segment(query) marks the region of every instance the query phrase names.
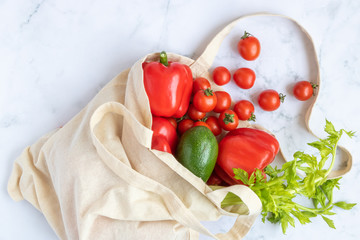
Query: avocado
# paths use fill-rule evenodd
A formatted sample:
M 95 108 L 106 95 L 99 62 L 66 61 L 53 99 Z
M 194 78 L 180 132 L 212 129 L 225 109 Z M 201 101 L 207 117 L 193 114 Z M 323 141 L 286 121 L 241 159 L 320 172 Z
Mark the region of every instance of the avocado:
M 209 128 L 202 126 L 197 126 L 191 128 L 184 133 L 181 137 L 177 147 L 176 156 L 177 160 L 185 167 L 189 170 L 195 175 L 200 178 L 205 182 L 209 179 L 210 176 L 214 169 L 218 154 L 218 143 L 216 138 Z

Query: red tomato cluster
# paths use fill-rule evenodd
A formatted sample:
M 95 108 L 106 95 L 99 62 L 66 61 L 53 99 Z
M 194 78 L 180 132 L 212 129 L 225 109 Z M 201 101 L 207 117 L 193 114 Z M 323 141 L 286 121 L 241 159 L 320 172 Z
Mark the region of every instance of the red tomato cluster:
M 245 60 L 252 61 L 256 60 L 260 54 L 261 47 L 258 39 L 249 33 L 245 31 L 244 35 L 241 38 L 237 46 L 239 53 Z M 280 103 L 284 101 L 285 95 L 277 93 L 275 90 L 269 89 L 260 93 L 258 97 L 258 103 L 261 108 L 266 111 L 273 111 L 280 107 Z M 243 67 L 236 70 L 233 75 L 233 80 L 237 86 L 243 89 L 249 89 L 253 87 L 255 83 L 256 78 L 256 74 L 252 69 Z M 234 105 L 234 110 L 240 120 L 251 120 L 255 121 L 254 106 L 250 101 L 246 100 L 241 100 Z M 220 85 L 224 85 L 230 81 L 230 74 L 229 70 L 222 66 L 215 68 L 213 72 L 213 79 L 216 84 Z
M 229 116 L 228 114 L 225 120 L 221 120 L 221 116 L 225 116 L 225 112 L 230 108 L 231 102 L 231 96 L 227 92 L 223 91 L 214 91 L 211 89 L 211 85 L 209 81 L 202 77 L 198 77 L 193 81 L 192 102 L 189 106 L 187 114 L 183 118 L 179 119 L 178 126 L 178 132 L 180 135 L 190 128 L 194 126 L 198 126 L 200 125 L 208 127 L 214 134 L 215 136 L 219 135 L 222 131 L 222 129 L 229 129 L 231 125 L 238 126 L 238 120 L 236 114 Z M 216 113 L 220 113 L 220 117 L 215 116 Z
M 260 54 L 261 47 L 258 39 L 246 31 L 239 41 L 237 47 L 239 53 L 246 61 L 253 61 L 257 59 Z M 273 89 L 265 89 L 257 96 L 258 104 L 264 111 L 273 111 L 279 108 L 284 101 L 286 95 L 279 93 Z M 249 89 L 253 87 L 256 79 L 256 74 L 252 69 L 244 67 L 236 70 L 232 76 L 234 81 L 237 86 L 243 89 Z M 234 105 L 234 110 L 240 120 L 251 120 L 255 121 L 255 117 L 254 113 L 255 109 L 253 104 L 247 100 L 241 100 Z M 314 94 L 313 90 L 318 86 L 307 81 L 299 81 L 293 88 L 293 93 L 296 99 L 303 101 L 307 100 Z M 222 86 L 230 82 L 231 78 L 230 72 L 225 66 L 219 66 L 214 69 L 212 75 L 214 82 L 218 85 Z
M 206 79 L 202 77 L 198 77 L 193 81 L 192 101 L 189 106 L 187 114 L 183 118 L 179 119 L 177 130 L 180 135 L 193 126 L 198 126 L 200 125 L 208 127 L 213 133 L 216 136 L 220 135 L 223 130 L 230 131 L 237 128 L 239 122 L 238 113 L 230 109 L 232 100 L 230 94 L 224 91 L 212 91 L 210 82 Z M 225 76 L 220 71 L 216 73 Z M 227 80 L 222 77 L 221 80 Z M 254 113 L 251 111 L 250 116 Z
M 160 62 L 143 63 L 145 89 L 148 96 L 153 119 L 152 131 L 153 130 L 152 148 L 174 154 L 176 149 L 179 137 L 189 129 L 195 126 L 204 126 L 210 129 L 215 136 L 219 136 L 224 131 L 230 132 L 220 139 L 219 155 L 224 157 L 216 167 L 207 184 L 235 184 L 239 183 L 232 175 L 232 168 L 237 167 L 245 168 L 240 164 L 234 165 L 235 160 L 230 163 L 226 160 L 228 156 L 221 152 L 229 146 L 236 145 L 241 143 L 242 147 L 237 147 L 239 152 L 232 156 L 236 158 L 245 151 L 249 152 L 249 147 L 256 150 L 249 158 L 248 170 L 250 175 L 252 169 L 263 169 L 264 168 L 251 160 L 256 154 L 262 163 L 270 163 L 278 151 L 276 147 L 278 143 L 274 137 L 266 133 L 249 130 L 238 130 L 239 121 L 255 121 L 255 108 L 252 102 L 244 99 L 237 102 L 231 107 L 232 100 L 230 94 L 224 91 L 214 91 L 208 79 L 201 77 L 193 78 L 190 68 L 184 64 L 167 62 L 166 53 L 162 52 L 160 56 Z M 212 71 L 212 78 L 215 84 L 222 86 L 230 82 L 232 76 L 236 85 L 243 89 L 250 89 L 255 85 L 256 73 L 251 68 L 238 68 L 231 77 L 230 71 L 224 66 L 219 66 Z M 237 44 L 239 53 L 245 60 L 252 61 L 256 60 L 260 53 L 260 44 L 258 39 L 247 32 L 243 36 Z M 264 111 L 273 111 L 278 109 L 285 96 L 272 89 L 267 89 L 258 94 L 258 104 Z M 317 86 L 305 81 L 301 81 L 296 84 L 293 89 L 294 96 L 299 100 L 303 101 L 309 99 L 313 94 L 313 89 Z M 259 143 L 265 139 L 272 150 L 272 155 L 260 156 L 256 148 L 260 149 Z

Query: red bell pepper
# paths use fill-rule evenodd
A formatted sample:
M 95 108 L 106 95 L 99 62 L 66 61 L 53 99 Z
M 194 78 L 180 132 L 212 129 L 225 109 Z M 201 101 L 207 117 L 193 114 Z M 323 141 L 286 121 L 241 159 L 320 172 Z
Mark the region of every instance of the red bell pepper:
M 183 95 L 180 106 L 179 107 L 177 111 L 173 116 L 173 117 L 178 118 L 180 118 L 185 115 L 188 109 L 192 92 L 193 86 L 193 80 L 191 68 L 186 65 L 184 65 L 190 77 L 187 77 L 185 81 L 185 86 Z
M 229 184 L 240 183 L 240 181 L 235 179 L 234 176 L 233 168 L 240 168 L 248 172 L 249 176 L 257 169 L 262 170 L 273 161 L 279 150 L 279 144 L 275 137 L 264 131 L 250 128 L 239 128 L 229 132 L 219 143 L 219 152 L 217 161 L 217 165 L 230 177 L 235 181 L 228 182 Z M 217 170 L 218 175 L 222 171 Z
M 172 151 L 168 141 L 164 136 L 160 135 L 154 135 L 152 138 L 152 147 L 150 148 L 165 152 L 172 153 Z
M 215 168 L 210 177 L 206 183 L 208 184 L 206 185 L 210 185 L 227 186 L 232 185 L 222 178 L 222 176 L 220 176 L 216 170 L 216 168 L 221 168 L 217 166 L 215 166 Z M 227 175 L 226 172 L 225 175 Z M 230 178 L 229 176 L 228 178 Z
M 153 117 L 152 130 L 153 130 L 152 145 L 152 149 L 154 149 L 171 153 L 175 152 L 178 140 L 178 136 L 176 130 L 176 128 L 172 125 L 168 119 L 160 117 Z
M 144 78 L 144 85 L 150 104 L 151 113 L 156 116 L 169 117 L 175 116 L 176 117 L 180 117 L 186 113 L 189 104 L 193 81 L 190 68 L 186 65 L 180 63 L 167 61 L 167 56 L 165 52 L 160 52 L 160 62 L 151 62 L 143 64 Z
M 239 180 L 235 179 L 227 174 L 218 164 L 216 164 L 214 170 L 214 171 L 219 178 L 223 181 L 229 185 L 242 184 L 244 184 Z

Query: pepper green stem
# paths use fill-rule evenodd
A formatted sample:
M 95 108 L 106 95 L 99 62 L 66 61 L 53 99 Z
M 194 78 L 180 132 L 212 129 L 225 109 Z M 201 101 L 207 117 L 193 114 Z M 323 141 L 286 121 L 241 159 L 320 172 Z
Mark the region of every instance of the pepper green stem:
M 169 67 L 169 65 L 166 52 L 164 51 L 163 50 L 160 54 L 160 63 L 167 67 L 168 65 Z

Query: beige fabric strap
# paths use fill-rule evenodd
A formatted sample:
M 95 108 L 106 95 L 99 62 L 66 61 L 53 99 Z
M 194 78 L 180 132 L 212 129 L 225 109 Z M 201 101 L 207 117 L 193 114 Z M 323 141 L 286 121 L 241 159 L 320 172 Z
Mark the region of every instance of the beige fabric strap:
M 198 58 L 191 66 L 191 69 L 201 75 L 205 73 L 197 71 L 199 69 L 210 69 L 221 45 L 224 39 L 239 22 L 245 18 L 261 16 L 276 17 L 287 19 L 295 23 L 310 41 L 312 50 L 312 57 L 314 58 L 316 65 L 316 76 L 315 83 L 319 86 L 318 89 L 321 89 L 320 72 L 320 68 L 318 59 L 314 43 L 309 33 L 295 20 L 285 15 L 262 12 L 263 13 L 258 13 L 246 15 L 236 19 L 227 25 L 218 33 L 216 35 L 207 46 L 202 54 Z M 352 166 L 352 154 L 345 148 L 339 145 L 339 150 L 344 152 L 343 156 L 340 160 L 341 162 L 340 169 L 335 169 L 329 174 L 329 178 L 336 178 L 340 177 L 350 171 Z M 308 109 L 305 115 L 305 120 L 306 126 L 309 132 L 313 135 L 318 138 L 313 132 L 310 128 L 309 123 L 313 109 L 320 91 L 319 90 L 314 99 Z M 282 154 L 285 161 L 288 161 L 283 154 Z
M 140 174 L 127 165 L 120 161 L 109 151 L 105 148 L 101 141 L 96 135 L 95 130 L 96 126 L 102 119 L 108 113 L 121 115 L 130 126 L 136 136 L 143 136 L 137 140 L 145 147 L 150 147 L 150 142 L 152 134 L 151 130 L 143 126 L 136 118 L 123 104 L 115 102 L 109 102 L 100 106 L 94 113 L 91 118 L 90 125 L 92 139 L 98 153 L 109 168 L 113 170 L 116 174 L 130 185 L 143 190 L 158 193 L 162 198 L 171 216 L 181 224 L 200 233 L 210 236 L 216 239 L 238 239 L 246 234 L 261 209 L 261 203 L 256 194 L 246 187 L 239 185 L 213 191 L 208 193 L 208 197 L 221 209 L 221 202 L 228 192 L 232 192 L 240 196 L 247 207 L 249 211 L 248 215 L 238 217 L 235 226 L 226 234 L 220 234 L 214 235 L 206 228 L 200 222 L 173 192 L 161 184 Z M 190 237 L 198 236 L 194 232 L 190 232 Z M 231 235 L 235 238 L 230 238 Z M 233 214 L 235 217 L 237 214 Z
M 102 159 L 108 166 L 111 169 L 122 179 L 130 185 L 143 190 L 158 193 L 162 198 L 171 215 L 181 224 L 206 235 L 213 236 L 196 218 L 183 204 L 179 198 L 170 190 L 159 183 L 140 174 L 127 165 L 120 161 L 105 148 L 101 141 L 95 134 L 95 127 L 107 113 L 123 115 L 125 121 L 130 124 L 130 128 L 133 130 L 136 137 L 141 136 L 144 138 L 137 138 L 140 144 L 146 147 L 150 148 L 151 144 L 151 138 L 152 134 L 151 130 L 140 124 L 135 117 L 123 104 L 115 102 L 109 102 L 100 106 L 94 113 L 91 118 L 90 125 L 92 139 L 98 153 L 102 158 Z
M 133 65 L 130 71 L 126 70 L 120 74 L 101 90 L 89 104 L 75 117 L 60 129 L 50 135 L 44 137 L 27 149 L 16 161 L 8 186 L 9 193 L 16 200 L 26 199 L 42 212 L 61 239 L 115 239 L 123 235 L 132 239 L 143 234 L 149 234 L 149 230 L 158 237 L 162 232 L 181 239 L 197 239 L 200 233 L 221 240 L 229 240 L 242 239 L 248 232 L 261 210 L 261 202 L 254 192 L 244 185 L 236 185 L 219 189 L 214 191 L 182 165 L 170 154 L 150 149 L 152 137 L 151 124 L 151 114 L 143 83 L 142 62 L 146 59 L 157 58 L 158 54 L 150 54 Z M 168 54 L 169 60 L 180 62 L 191 66 L 194 76 L 209 75 L 209 70 L 224 38 L 241 19 L 256 16 L 283 17 L 295 21 L 285 16 L 265 13 L 261 13 L 242 17 L 232 22 L 216 35 L 202 54 L 196 61 L 176 54 Z M 214 234 L 202 225 L 201 220 L 215 220 L 223 215 L 238 216 L 234 225 L 227 233 Z M 230 191 L 242 199 L 243 204 L 221 208 L 221 202 Z M 352 165 L 350 153 L 346 168 L 332 174 L 338 176 L 348 171 Z M 318 80 L 319 85 L 319 67 L 317 62 Z M 299 26 L 311 41 L 311 37 Z M 306 118 L 310 119 L 310 108 Z

